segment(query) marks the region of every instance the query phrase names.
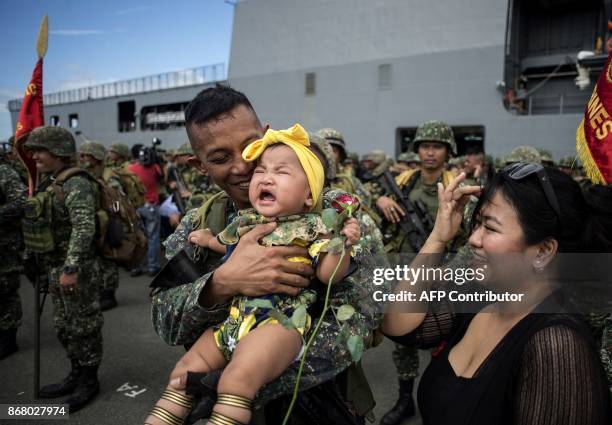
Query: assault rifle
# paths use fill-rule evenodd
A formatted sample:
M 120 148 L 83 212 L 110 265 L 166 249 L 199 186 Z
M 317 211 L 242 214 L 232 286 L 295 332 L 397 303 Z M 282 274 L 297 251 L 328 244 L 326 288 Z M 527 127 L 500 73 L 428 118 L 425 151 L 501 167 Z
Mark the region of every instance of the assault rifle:
M 398 224 L 405 233 L 414 252 L 418 252 L 426 241 L 433 227 L 433 223 L 427 211 L 426 207 L 421 201 L 413 202 L 409 199 L 408 191 L 403 192 L 397 185 L 394 176 L 387 170 L 382 173 L 378 176 L 379 184 L 385 188 L 387 192 L 394 195 L 397 202 L 405 212 L 405 216 L 403 216 Z
M 175 166 L 171 165 L 168 169 L 169 176 L 176 182 L 176 189 L 174 189 L 172 194 L 174 202 L 180 212 L 181 216 L 185 215 L 186 211 L 186 207 L 185 202 L 181 194 L 187 191 L 187 188 L 181 177 L 177 171 L 177 169 Z

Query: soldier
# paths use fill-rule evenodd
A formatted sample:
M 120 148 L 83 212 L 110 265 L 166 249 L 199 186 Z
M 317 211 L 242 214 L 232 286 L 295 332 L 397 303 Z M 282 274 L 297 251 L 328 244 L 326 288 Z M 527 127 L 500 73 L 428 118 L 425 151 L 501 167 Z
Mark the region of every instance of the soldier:
M 256 296 L 274 293 L 298 294 L 299 288 L 309 285 L 312 267 L 287 261 L 287 257 L 303 255 L 305 250 L 295 247 L 266 248 L 258 245 L 258 239 L 273 230 L 274 225 L 260 225 L 243 237 L 235 248 L 235 254 L 220 266 L 220 256 L 197 248 L 188 242 L 188 234 L 197 229 L 208 227 L 216 234 L 225 227 L 238 209 L 249 207 L 248 186 L 253 170 L 253 165 L 242 160 L 242 150 L 246 143 L 262 137 L 266 129 L 259 121 L 249 101 L 243 94 L 222 85 L 201 91 L 186 109 L 186 130 L 197 155 L 189 161 L 201 171 L 207 171 L 214 182 L 224 190 L 199 209 L 188 212 L 175 232 L 165 243 L 167 257 L 171 258 L 182 251 L 207 271 L 194 281 L 174 288 L 155 290 L 152 299 L 152 317 L 155 330 L 166 342 L 173 345 L 191 343 L 209 326 L 223 321 L 227 313 L 227 302 L 236 294 Z M 353 363 L 350 354 L 342 344 L 334 344 L 340 329 L 333 316 L 326 317 L 323 331 L 317 338 L 308 357 L 300 388 L 300 398 L 308 396 L 308 388 L 319 387 L 348 368 Z M 347 301 L 336 300 L 331 303 L 357 302 L 358 310 L 348 323 L 349 332 L 360 337 L 366 347 L 370 344 L 372 332 L 379 322 L 378 309 L 367 293 L 372 290 L 370 268 L 359 267 L 341 296 Z M 259 392 L 254 403 L 256 407 L 266 406 L 270 400 L 278 398 L 266 411 L 269 417 L 281 416 L 287 404 L 285 395 L 293 391 L 296 369 L 292 367 L 278 379 Z M 368 386 L 365 384 L 340 385 L 344 401 L 351 405 L 352 411 L 363 417 L 372 407 Z M 265 419 L 255 413 L 253 424 L 265 423 Z M 337 382 L 345 382 L 349 375 L 341 375 Z M 337 414 L 335 409 L 327 409 L 328 414 Z M 297 411 L 291 423 L 300 419 Z M 322 401 L 318 401 L 316 407 L 323 409 Z M 322 399 L 331 403 L 331 397 Z M 355 374 L 352 379 L 363 375 Z
M 558 163 L 558 167 L 560 171 L 564 172 L 564 173 L 573 177 L 575 173 L 574 172 L 574 168 L 576 164 L 576 162 L 575 157 L 571 156 L 567 156 L 561 158 Z
M 107 171 L 104 166 L 104 160 L 106 156 L 106 149 L 102 144 L 92 141 L 86 141 L 78 148 L 78 154 L 79 166 L 88 171 L 97 178 L 101 178 L 110 186 L 124 193 L 123 188 L 119 179 L 114 173 Z M 99 295 L 100 309 L 104 311 L 111 309 L 117 306 L 117 301 L 115 295 L 117 289 L 119 285 L 119 272 L 117 264 L 112 261 L 99 257 L 101 272 L 101 277 Z M 119 168 L 123 165 L 120 161 Z
M 531 162 L 541 164 L 541 157 L 538 151 L 534 147 L 528 146 L 519 146 L 511 151 L 511 152 L 505 159 L 505 166 L 516 162 Z
M 22 313 L 21 303 L 18 291 L 19 289 L 21 265 L 20 260 L 21 248 L 23 242 L 19 224 L 24 208 L 27 189 L 17 172 L 8 161 L 8 149 L 3 148 L 0 153 L 0 249 L 4 257 L 0 265 L 0 360 L 17 351 L 16 332 L 21 323 Z
M 537 150 L 540 155 L 542 165 L 549 167 L 555 167 L 555 163 L 553 158 L 551 152 L 545 149 L 541 148 L 537 148 Z
M 399 173 L 412 169 L 418 169 L 420 165 L 420 160 L 417 154 L 413 152 L 403 152 L 399 155 L 398 155 L 396 163 L 393 169 Z
M 371 204 L 371 198 L 369 193 L 359 179 L 346 167 L 340 166 L 347 157 L 345 144 L 343 136 L 338 130 L 331 128 L 323 128 L 313 135 L 313 143 L 316 143 L 324 153 L 331 147 L 333 155 L 333 163 L 330 157 L 327 161 L 329 166 L 328 172 L 333 176 L 330 180 L 330 187 L 343 190 L 348 193 L 357 195 L 362 203 L 369 207 Z M 328 143 L 321 143 L 321 138 L 327 142 Z
M 119 142 L 111 144 L 106 160 L 106 167 L 118 168 L 125 169 L 129 163 L 131 154 L 128 146 Z
M 76 150 L 74 138 L 70 132 L 60 127 L 44 126 L 31 132 L 24 146 L 31 151 L 37 170 L 41 177 L 35 196 L 27 200 L 23 231 L 26 248 L 39 253 L 40 268 L 48 274 L 49 287 L 54 307 L 54 324 L 58 338 L 66 351 L 71 363 L 71 372 L 61 382 L 44 386 L 40 392 L 40 398 L 54 398 L 71 394 L 64 402 L 69 405 L 71 413 L 80 409 L 92 400 L 99 391 L 97 372 L 102 356 L 102 331 L 103 319 L 98 301 L 99 291 L 99 267 L 96 257 L 94 238 L 96 231 L 96 212 L 99 202 L 97 185 L 85 174 L 75 174 L 63 181 L 63 177 L 70 168 L 74 168 Z
M 10 136 L 8 143 L 9 150 L 6 154 L 7 159 L 10 164 L 17 172 L 20 177 L 22 182 L 27 185 L 29 179 L 27 170 L 25 166 L 22 161 L 18 157 L 16 152 L 13 148 L 14 144 L 14 136 Z
M 441 182 L 446 186 L 454 179 L 455 175 L 445 170 L 447 160 L 456 153 L 456 145 L 452 129 L 448 124 L 438 121 L 428 121 L 418 126 L 413 145 L 414 150 L 420 158 L 421 166 L 419 170 L 409 170 L 396 177 L 397 186 L 414 203 L 421 202 L 426 208 L 426 212 L 433 222 L 437 214 L 438 202 L 438 194 L 437 183 Z M 405 418 L 413 416 L 416 411 L 412 396 L 414 381 L 418 374 L 418 351 L 413 347 L 396 344 L 393 354 L 393 359 L 397 369 L 399 382 L 399 396 L 398 400 L 391 410 L 387 412 L 381 420 L 380 425 L 400 424 Z M 409 240 L 398 224 L 404 214 L 403 210 L 395 200 L 387 196 L 381 196 L 376 202 L 377 207 L 387 220 L 388 224 L 383 231 L 387 242 L 386 247 L 387 252 L 396 254 L 403 253 L 416 253 L 415 249 L 411 246 Z
M 367 154 L 363 155 L 358 175 L 360 180 L 362 181 L 366 191 L 369 193 L 372 199 L 372 204 L 374 206 L 377 199 L 384 194 L 384 190 L 376 177 L 383 172 L 384 172 L 387 165 L 387 158 L 385 153 L 380 150 L 375 150 Z

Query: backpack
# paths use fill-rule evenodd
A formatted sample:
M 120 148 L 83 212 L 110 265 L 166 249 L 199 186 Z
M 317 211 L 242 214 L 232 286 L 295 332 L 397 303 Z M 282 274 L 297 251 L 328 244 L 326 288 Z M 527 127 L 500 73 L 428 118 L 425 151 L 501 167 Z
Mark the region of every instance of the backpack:
M 137 209 L 143 206 L 145 202 L 145 189 L 141 179 L 125 167 L 116 168 L 106 169 L 103 176 L 104 180 L 108 181 L 110 177 L 115 176 L 119 179 L 120 184 L 133 206 Z
M 64 202 L 63 184 L 71 177 L 78 175 L 84 175 L 97 185 L 99 192 L 99 204 L 96 213 L 96 248 L 98 253 L 102 258 L 113 261 L 120 265 L 130 268 L 137 266 L 147 252 L 147 239 L 141 224 L 140 218 L 135 207 L 124 194 L 108 185 L 105 181 L 80 168 L 73 167 L 62 171 L 55 179 L 53 183 L 53 189 L 62 203 Z

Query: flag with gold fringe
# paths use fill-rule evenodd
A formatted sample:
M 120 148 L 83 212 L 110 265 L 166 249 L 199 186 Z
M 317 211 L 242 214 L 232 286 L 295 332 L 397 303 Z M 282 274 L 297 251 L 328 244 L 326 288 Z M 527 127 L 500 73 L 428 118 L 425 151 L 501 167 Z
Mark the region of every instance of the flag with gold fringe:
M 29 133 L 36 128 L 44 125 L 43 100 L 43 89 L 42 85 L 43 79 L 43 58 L 47 51 L 48 29 L 48 19 L 45 15 L 41 24 L 37 41 L 37 46 L 38 60 L 35 66 L 30 82 L 26 88 L 15 130 L 15 142 L 14 147 L 19 157 L 26 167 L 29 177 L 29 194 L 32 195 L 36 181 L 36 166 L 30 154 L 23 147 Z
M 576 137 L 576 151 L 583 165 L 587 177 L 595 184 L 612 184 L 612 56 L 611 52 L 600 75 L 586 108 L 584 117 L 577 128 Z

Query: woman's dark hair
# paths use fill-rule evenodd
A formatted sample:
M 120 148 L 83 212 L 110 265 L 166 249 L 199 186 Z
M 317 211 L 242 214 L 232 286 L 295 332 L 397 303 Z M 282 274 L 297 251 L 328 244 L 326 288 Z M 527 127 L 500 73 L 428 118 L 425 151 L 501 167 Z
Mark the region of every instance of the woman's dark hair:
M 185 110 L 185 126 L 188 132 L 191 124 L 205 124 L 221 115 L 229 112 L 238 106 L 243 105 L 250 109 L 253 113 L 254 117 L 258 120 L 257 116 L 248 98 L 242 93 L 228 86 L 218 84 L 212 87 L 202 90 L 196 96 L 187 106 Z
M 496 174 L 484 190 L 474 211 L 472 222 L 476 223 L 482 207 L 499 191 L 516 211 L 528 245 L 534 245 L 552 236 L 559 244 L 558 252 L 612 252 L 612 219 L 610 213 L 612 206 L 612 188 L 603 186 L 593 186 L 583 193 L 578 183 L 569 176 L 557 169 L 545 167 L 545 171 L 552 186 L 560 208 L 561 216 L 557 217 L 546 196 L 540 181 L 535 173 L 516 181 L 502 172 Z

